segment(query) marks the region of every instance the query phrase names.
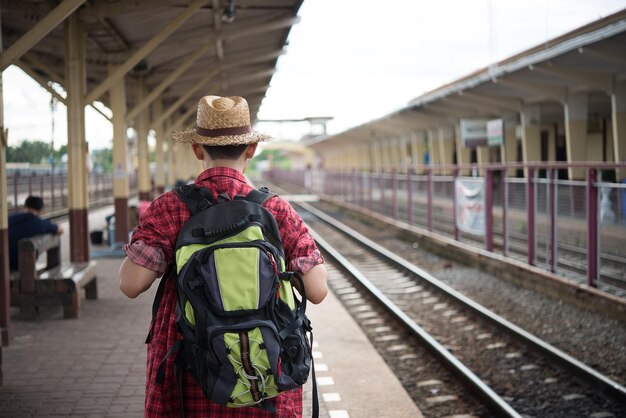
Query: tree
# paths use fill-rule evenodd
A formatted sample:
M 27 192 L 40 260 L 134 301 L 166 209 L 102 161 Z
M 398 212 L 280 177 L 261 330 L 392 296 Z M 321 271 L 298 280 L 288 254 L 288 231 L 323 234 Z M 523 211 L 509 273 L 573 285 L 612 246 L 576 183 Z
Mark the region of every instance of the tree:
M 48 162 L 51 153 L 50 144 L 39 140 L 31 141 L 25 140 L 17 146 L 9 146 L 7 149 L 7 162 L 18 162 L 38 164 Z
M 106 148 L 104 149 L 98 149 L 91 152 L 91 156 L 94 167 L 94 170 L 111 173 L 112 172 L 113 162 L 112 148 Z

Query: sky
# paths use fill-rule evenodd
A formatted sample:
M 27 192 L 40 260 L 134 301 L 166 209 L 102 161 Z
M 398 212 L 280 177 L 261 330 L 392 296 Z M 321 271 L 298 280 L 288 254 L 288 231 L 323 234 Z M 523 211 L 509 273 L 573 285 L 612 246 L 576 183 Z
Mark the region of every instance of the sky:
M 285 54 L 279 58 L 276 72 L 258 115 L 258 119 L 297 119 L 320 116 L 333 117 L 327 126 L 329 134 L 334 134 L 383 116 L 405 106 L 411 99 L 477 70 L 626 7 L 626 0 L 388 0 L 384 2 L 369 0 L 305 0 L 299 12 L 301 20 L 290 32 Z M 51 119 L 50 94 L 13 65 L 3 73 L 4 87 L 5 123 L 9 130 L 9 145 L 15 145 L 24 138 L 50 141 L 53 137 L 56 149 L 66 142 L 66 119 L 64 105 L 57 105 L 53 135 Z M 86 133 L 91 149 L 110 147 L 112 142 L 111 124 L 89 106 L 86 111 Z M 279 139 L 297 140 L 311 129 L 307 123 L 280 123 L 258 122 L 255 128 Z

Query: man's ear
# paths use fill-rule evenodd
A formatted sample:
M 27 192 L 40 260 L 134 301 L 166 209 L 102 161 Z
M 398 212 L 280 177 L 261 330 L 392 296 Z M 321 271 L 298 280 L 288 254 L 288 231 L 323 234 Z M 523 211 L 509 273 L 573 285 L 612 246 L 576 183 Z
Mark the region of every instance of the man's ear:
M 254 157 L 258 144 L 259 143 L 252 143 L 254 144 L 249 144 L 247 148 L 246 147 L 245 155 L 246 159 L 250 159 Z
M 202 147 L 202 145 L 193 143 L 194 144 L 191 144 L 192 149 L 195 156 L 198 160 L 204 160 L 204 151 Z

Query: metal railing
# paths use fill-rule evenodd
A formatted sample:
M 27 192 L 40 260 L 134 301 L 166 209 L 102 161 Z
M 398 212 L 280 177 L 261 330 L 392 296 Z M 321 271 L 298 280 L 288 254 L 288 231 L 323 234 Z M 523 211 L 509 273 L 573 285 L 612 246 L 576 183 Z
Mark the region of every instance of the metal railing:
M 420 166 L 420 173 L 413 167 L 398 169 L 391 167 L 376 171 L 366 171 L 354 169 L 332 170 L 304 175 L 301 171 L 272 170 L 271 174 L 273 181 L 296 184 L 304 190 L 316 192 L 440 234 L 524 261 L 529 264 L 563 275 L 585 275 L 589 286 L 597 287 L 598 283 L 626 285 L 626 182 L 601 181 L 605 173 L 626 175 L 626 164 L 598 163 L 509 163 L 505 164 Z M 475 234 L 461 231 L 458 219 L 459 204 L 455 186 L 456 179 L 468 180 L 469 176 L 460 176 L 459 172 L 474 173 L 472 178 L 484 183 L 484 195 L 482 213 L 484 217 L 484 234 Z M 569 180 L 562 178 L 568 169 L 584 170 L 584 180 Z M 526 177 L 509 177 L 510 172 L 524 173 Z M 302 178 L 313 179 L 307 185 L 301 182 Z
M 41 197 L 44 201 L 44 214 L 62 211 L 68 208 L 68 177 L 66 173 L 51 173 L 40 174 L 42 173 L 33 173 L 25 175 L 16 175 L 8 176 L 7 181 L 7 194 L 9 213 L 15 212 L 23 208 L 24 202 L 27 196 L 34 195 Z M 90 173 L 88 176 L 88 184 L 89 202 L 95 202 L 104 199 L 112 198 L 113 194 L 113 175 L 109 173 Z M 131 181 L 131 190 L 136 189 L 136 181 Z

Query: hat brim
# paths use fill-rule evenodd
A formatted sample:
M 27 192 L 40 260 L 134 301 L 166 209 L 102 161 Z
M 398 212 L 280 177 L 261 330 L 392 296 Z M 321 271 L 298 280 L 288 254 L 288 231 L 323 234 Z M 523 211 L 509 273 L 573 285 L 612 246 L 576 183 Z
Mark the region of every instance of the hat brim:
M 215 146 L 236 145 L 242 145 L 270 141 L 272 136 L 253 131 L 249 133 L 240 135 L 230 135 L 211 137 L 200 135 L 196 132 L 195 128 L 190 128 L 182 131 L 174 131 L 172 134 L 173 139 L 177 142 L 184 143 L 192 143 Z

